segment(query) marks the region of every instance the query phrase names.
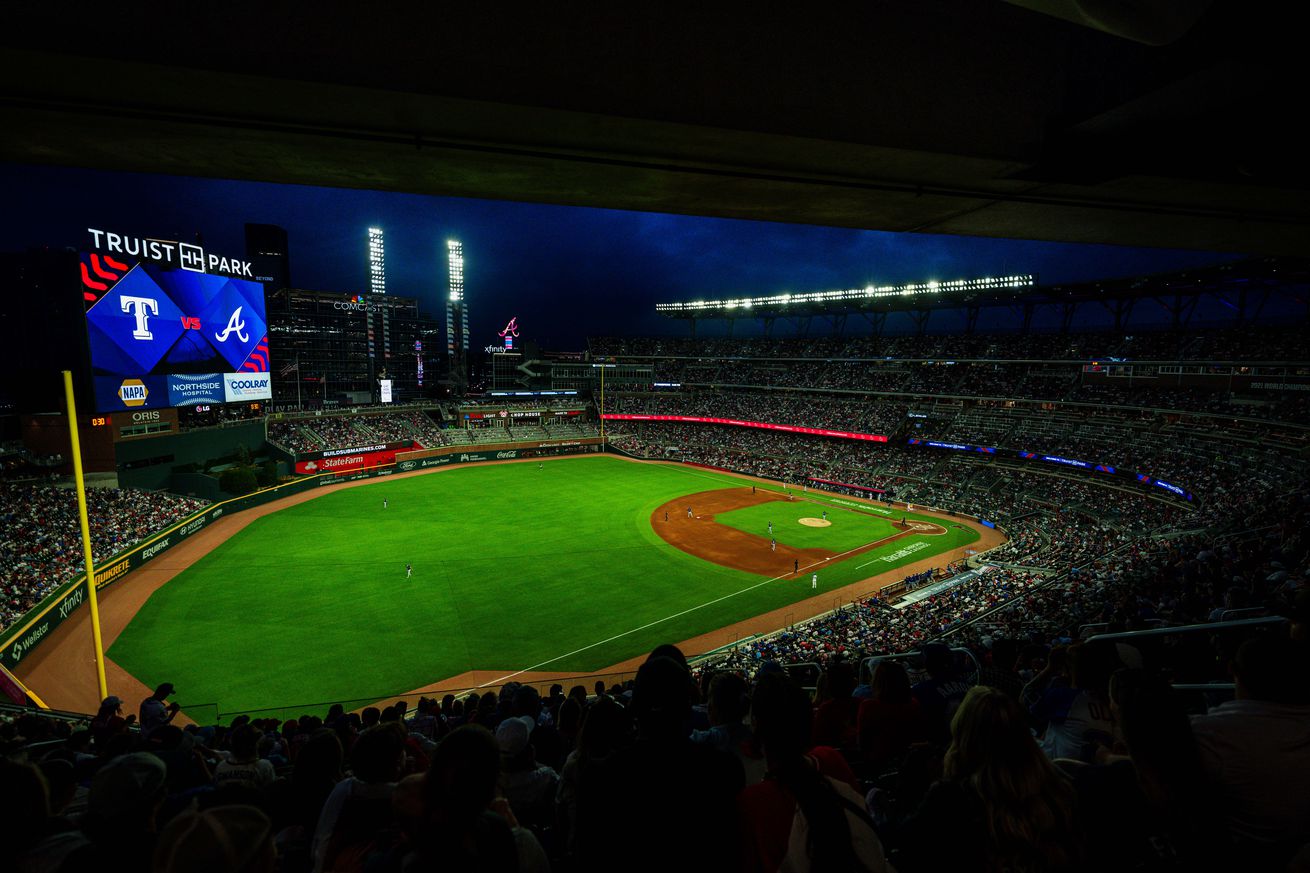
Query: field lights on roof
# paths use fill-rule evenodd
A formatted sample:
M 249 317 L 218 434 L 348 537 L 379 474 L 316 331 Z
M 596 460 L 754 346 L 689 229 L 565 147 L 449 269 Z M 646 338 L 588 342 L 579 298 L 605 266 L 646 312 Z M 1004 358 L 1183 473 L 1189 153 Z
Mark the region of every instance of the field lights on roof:
M 383 229 L 375 227 L 369 227 L 368 232 L 369 250 L 370 292 L 376 294 L 386 294 Z
M 747 309 L 757 306 L 783 306 L 798 303 L 856 302 L 876 299 L 974 291 L 1029 288 L 1035 286 L 1035 277 L 1031 274 L 956 280 L 942 282 L 934 280 L 926 282 L 884 286 L 869 286 L 859 289 L 796 293 L 786 293 L 764 297 L 704 300 L 681 303 L 662 303 L 655 305 L 658 312 L 695 311 L 717 309 Z
M 464 288 L 462 245 L 459 241 L 453 240 L 447 240 L 449 275 L 449 301 L 458 302 L 462 300 Z

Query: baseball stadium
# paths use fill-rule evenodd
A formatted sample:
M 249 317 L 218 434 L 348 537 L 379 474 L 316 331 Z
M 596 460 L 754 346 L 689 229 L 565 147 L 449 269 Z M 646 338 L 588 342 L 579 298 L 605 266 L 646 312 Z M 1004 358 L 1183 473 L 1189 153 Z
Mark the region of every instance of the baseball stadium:
M 1161 132 L 1136 115 L 1185 118 L 1196 99 L 1151 93 L 1091 115 L 1073 57 L 1106 72 L 1097 100 L 1148 88 L 1148 75 L 1210 51 L 1236 6 L 1222 1 L 1196 19 L 1094 25 L 1027 3 L 941 27 L 949 46 L 1021 31 L 1063 41 L 1067 54 L 997 51 L 984 121 L 961 88 L 897 76 L 905 93 L 954 107 L 950 131 L 909 116 L 903 138 L 842 122 L 856 83 L 820 87 L 841 23 L 816 12 L 825 39 L 784 60 L 799 84 L 755 70 L 781 106 L 815 98 L 811 130 L 748 98 L 757 86 L 691 50 L 674 52 L 708 94 L 736 95 L 741 108 L 659 94 L 617 74 L 609 98 L 535 48 L 524 68 L 579 95 L 515 91 L 470 41 L 449 49 L 484 78 L 435 91 L 410 28 L 387 24 L 396 55 L 331 34 L 312 52 L 297 36 L 282 59 L 164 60 L 165 81 L 106 47 L 4 49 L 5 62 L 34 71 L 95 70 L 89 96 L 44 85 L 0 106 L 17 131 L 0 171 L 32 211 L 1 259 L 16 363 L 0 383 L 0 760 L 7 801 L 0 823 L 19 870 L 80 871 L 106 859 L 158 871 L 403 871 L 466 864 L 498 870 L 964 871 L 1295 870 L 1310 856 L 1310 763 L 1310 210 L 1259 158 L 1244 157 L 1241 197 L 1186 161 L 1133 160 Z M 652 72 L 625 26 L 574 22 L 599 45 L 616 39 Z M 343 86 L 313 59 L 377 73 Z M 103 146 L 60 134 L 103 120 Z M 505 26 L 526 39 L 562 25 L 527 21 Z M 678 25 L 655 16 L 644 27 L 675 44 Z M 599 69 L 625 69 L 606 49 L 589 48 Z M 707 11 L 709 33 L 745 27 Z M 920 27 L 902 10 L 883 25 Z

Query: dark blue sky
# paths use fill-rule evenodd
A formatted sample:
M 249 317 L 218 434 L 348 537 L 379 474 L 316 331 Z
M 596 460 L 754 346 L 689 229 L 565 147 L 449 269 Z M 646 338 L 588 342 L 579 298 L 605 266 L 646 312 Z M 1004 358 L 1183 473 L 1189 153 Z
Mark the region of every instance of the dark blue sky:
M 1233 259 L 1238 255 L 879 232 L 546 205 L 33 166 L 0 165 L 0 179 L 9 206 L 3 216 L 3 249 L 16 252 L 35 246 L 88 248 L 88 226 L 154 238 L 191 239 L 199 231 L 211 253 L 243 256 L 245 222 L 278 224 L 288 230 L 293 284 L 303 288 L 357 292 L 367 289 L 366 229 L 373 224 L 385 228 L 388 293 L 419 297 L 426 312 L 439 315 L 446 288 L 445 239 L 458 238 L 464 245 L 466 283 L 477 347 L 491 343 L 510 316 L 517 316 L 524 336 L 558 349 L 581 349 L 586 336 L 604 333 L 685 333 L 685 326 L 654 315 L 655 302 L 740 295 L 860 287 L 864 285 L 1030 272 L 1051 283 L 1152 273 Z

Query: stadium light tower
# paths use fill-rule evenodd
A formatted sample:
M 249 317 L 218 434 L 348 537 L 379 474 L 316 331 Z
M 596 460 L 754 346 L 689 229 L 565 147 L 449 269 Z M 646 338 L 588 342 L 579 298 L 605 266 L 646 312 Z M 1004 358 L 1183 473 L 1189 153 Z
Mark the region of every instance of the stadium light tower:
M 464 290 L 464 261 L 461 242 L 455 240 L 446 240 L 449 278 L 449 288 L 446 304 L 446 322 L 447 354 L 451 375 L 461 374 L 467 380 L 467 354 L 469 346 L 469 316 Z
M 369 285 L 370 293 L 377 294 L 386 294 L 384 247 L 383 229 L 371 226 L 368 231 L 368 247 L 370 281 Z

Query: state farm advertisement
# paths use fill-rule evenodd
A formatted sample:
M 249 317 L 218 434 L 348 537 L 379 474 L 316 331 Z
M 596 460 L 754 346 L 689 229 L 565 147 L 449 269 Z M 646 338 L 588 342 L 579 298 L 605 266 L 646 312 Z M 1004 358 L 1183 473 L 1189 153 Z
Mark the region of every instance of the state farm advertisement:
M 308 475 L 323 473 L 348 472 L 395 463 L 396 449 L 378 451 L 366 451 L 313 460 L 297 461 L 295 467 L 297 474 Z
M 888 436 L 780 424 L 736 419 L 689 416 L 634 414 L 603 414 L 603 419 L 609 421 L 640 421 L 714 424 L 761 429 L 875 442 L 888 442 Z

